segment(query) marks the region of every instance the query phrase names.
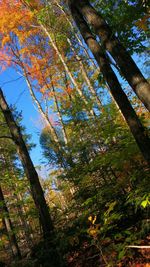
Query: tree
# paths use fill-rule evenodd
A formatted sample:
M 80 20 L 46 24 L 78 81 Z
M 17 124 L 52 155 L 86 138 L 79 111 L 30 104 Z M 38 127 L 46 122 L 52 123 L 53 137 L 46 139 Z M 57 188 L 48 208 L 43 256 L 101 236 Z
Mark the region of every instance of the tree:
M 111 92 L 123 115 L 126 120 L 135 139 L 144 157 L 149 163 L 150 159 L 150 141 L 148 136 L 145 132 L 145 130 L 137 116 L 129 101 L 127 97 L 123 91 L 115 74 L 110 65 L 105 53 L 104 53 L 102 48 L 98 43 L 95 38 L 86 22 L 82 16 L 82 15 L 78 10 L 75 5 L 71 4 L 71 11 L 74 18 L 79 28 L 84 39 L 88 46 L 91 50 L 101 69 L 104 78 L 107 82 L 109 86 Z
M 2 218 L 3 223 L 9 238 L 12 250 L 13 253 L 15 257 L 21 258 L 21 255 L 20 250 L 18 245 L 16 236 L 15 234 L 13 225 L 11 220 L 10 217 L 8 208 L 7 208 L 4 196 L 1 186 L 0 187 L 0 202 Z
M 9 108 L 3 95 L 3 93 L 1 89 L 0 91 L 0 107 L 2 112 L 4 116 L 9 129 L 12 136 L 12 139 L 16 145 L 18 154 L 22 162 L 25 172 L 30 183 L 32 195 L 37 209 L 39 213 L 39 219 L 42 226 L 44 239 L 45 238 L 46 240 L 48 237 L 52 238 L 53 234 L 53 226 L 52 221 L 50 217 L 48 208 L 45 200 L 43 191 L 39 181 L 38 175 L 34 167 L 30 157 L 21 133 L 20 129 L 15 122 L 12 114 Z
M 104 17 L 94 9 L 90 4 L 88 0 L 83 0 L 85 1 L 71 1 L 82 15 L 86 18 L 86 20 L 93 28 L 95 32 L 100 38 L 102 42 L 103 47 L 110 53 L 120 68 L 121 71 L 124 76 L 131 86 L 132 88 L 139 98 L 143 103 L 148 110 L 150 111 L 150 86 L 148 82 L 146 80 L 129 54 L 124 47 L 116 37 L 107 23 L 103 18 Z
M 21 262 L 15 261 L 15 265 L 37 265 L 57 267 L 63 265 L 63 257 L 67 262 L 69 266 L 90 266 L 108 265 L 112 266 L 121 265 L 128 266 L 136 264 L 133 252 L 125 248 L 134 244 L 141 245 L 141 240 L 147 242 L 148 231 L 149 179 L 150 144 L 147 118 L 148 114 L 142 103 L 135 95 L 131 88 L 127 88 L 125 80 L 121 86 L 121 77 L 127 77 L 123 73 L 124 66 L 115 60 L 116 47 L 124 46 L 124 53 L 128 52 L 128 61 L 134 52 L 144 52 L 144 42 L 147 35 L 147 7 L 143 7 L 142 1 L 134 1 L 96 0 L 87 1 L 35 0 L 31 1 L 25 0 L 12 1 L 8 0 L 1 0 L 0 21 L 0 37 L 2 71 L 10 67 L 15 69 L 20 78 L 24 79 L 33 101 L 41 116 L 42 129 L 40 135 L 40 141 L 43 152 L 42 162 L 46 162 L 46 169 L 44 173 L 50 170 L 49 176 L 43 177 L 43 166 L 34 167 L 29 155 L 31 145 L 27 136 L 22 128 L 18 114 L 8 105 L 1 91 L 0 102 L 3 111 L 0 115 L 0 182 L 11 222 L 14 226 L 16 238 L 21 249 L 23 258 Z M 2 231 L 0 238 L 0 247 L 6 246 L 6 251 L 9 257 L 9 248 L 6 236 Z M 99 16 L 104 27 L 96 30 L 96 25 L 100 23 Z M 106 46 L 101 36 L 103 32 L 106 39 Z M 110 53 L 109 49 L 113 44 L 115 48 Z M 102 21 L 101 14 L 108 22 Z M 109 36 L 113 28 L 112 40 Z M 0 220 L 0 226 L 3 230 L 2 220 Z M 63 256 L 60 260 L 59 251 Z M 133 10 L 137 11 L 132 16 Z M 24 254 L 29 252 L 28 257 Z M 68 1 L 71 6 L 69 10 Z M 121 62 L 125 62 L 123 57 Z
M 131 251 L 125 249 L 127 245 L 134 243 L 137 239 L 140 244 L 141 236 L 145 240 L 147 235 L 146 228 L 142 223 L 146 222 L 148 206 L 144 210 L 141 204 L 148 198 L 149 193 L 149 176 L 148 169 L 143 161 L 136 144 L 123 118 L 113 102 L 106 104 L 104 110 L 100 117 L 91 122 L 83 120 L 78 118 L 78 124 L 74 126 L 75 118 L 67 124 L 69 142 L 72 156 L 75 161 L 75 165 L 68 168 L 55 170 L 54 173 L 50 173 L 51 180 L 54 174 L 56 183 L 52 183 L 57 193 L 62 192 L 66 204 L 65 209 L 60 212 L 58 204 L 53 196 L 54 213 L 57 232 L 62 241 L 61 247 L 66 255 L 70 252 L 72 261 L 77 263 L 81 254 L 80 266 L 87 266 L 103 264 L 103 260 L 100 251 L 97 251 L 97 247 L 101 248 L 103 255 L 113 267 L 119 261 L 118 256 L 124 253 L 128 254 Z M 51 149 L 49 140 L 50 136 L 47 135 L 44 145 L 42 144 L 43 153 L 50 164 L 52 156 L 47 152 Z M 97 262 L 95 257 L 94 262 L 86 261 L 86 255 L 89 253 L 91 245 L 94 253 L 90 253 L 91 257 L 95 255 L 100 255 Z M 94 216 L 96 216 L 96 222 L 90 225 L 88 219 L 91 215 L 94 221 Z M 76 259 L 74 251 L 78 252 L 78 256 Z M 48 192 L 47 197 L 52 198 Z

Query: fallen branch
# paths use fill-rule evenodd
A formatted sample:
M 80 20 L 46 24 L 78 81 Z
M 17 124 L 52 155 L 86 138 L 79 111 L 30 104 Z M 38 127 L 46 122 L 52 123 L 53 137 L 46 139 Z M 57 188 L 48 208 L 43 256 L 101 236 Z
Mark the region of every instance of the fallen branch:
M 150 249 L 150 246 L 140 246 L 136 245 L 138 246 L 134 245 L 129 245 L 131 246 L 126 246 L 127 248 L 131 248 L 144 249 Z
M 100 256 L 99 252 L 98 254 L 96 254 L 92 256 L 87 258 L 87 260 L 96 258 L 96 257 Z

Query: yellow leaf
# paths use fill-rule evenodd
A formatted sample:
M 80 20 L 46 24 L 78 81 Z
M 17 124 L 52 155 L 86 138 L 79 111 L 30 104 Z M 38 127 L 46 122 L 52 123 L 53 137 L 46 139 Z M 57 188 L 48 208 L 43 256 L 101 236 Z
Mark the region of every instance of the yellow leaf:
M 89 215 L 88 220 L 92 222 L 92 216 L 90 216 Z
M 89 229 L 88 233 L 92 236 L 93 236 L 93 237 L 97 235 L 97 229 Z
M 93 218 L 92 224 L 94 224 L 97 218 L 97 216 L 94 216 L 94 220 Z

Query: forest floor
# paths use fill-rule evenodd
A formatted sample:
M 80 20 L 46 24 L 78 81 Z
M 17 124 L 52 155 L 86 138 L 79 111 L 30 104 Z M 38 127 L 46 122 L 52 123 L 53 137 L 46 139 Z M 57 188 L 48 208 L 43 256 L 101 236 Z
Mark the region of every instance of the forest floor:
M 135 258 L 131 260 L 127 258 L 123 259 L 123 261 L 122 262 L 111 265 L 106 265 L 102 257 L 98 254 L 92 255 L 94 254 L 90 254 L 90 251 L 86 250 L 83 254 L 83 250 L 82 252 L 76 252 L 71 255 L 71 253 L 68 257 L 68 262 L 67 266 L 70 267 L 111 267 L 150 267 L 150 254 L 149 252 L 144 250 L 143 253 L 139 253 Z M 0 267 L 43 267 L 42 265 L 37 263 L 36 258 L 35 260 L 31 259 L 28 259 L 28 257 L 21 259 L 23 260 L 18 261 L 14 261 L 12 262 L 7 259 L 3 257 L 3 261 L 1 261 L 7 264 L 2 266 L 0 261 Z M 51 267 L 51 265 L 46 265 L 46 267 Z M 108 260 L 107 258 L 106 261 Z
M 130 251 L 131 249 L 131 254 L 132 256 L 130 258 L 125 256 L 120 263 L 115 263 L 115 259 L 112 263 L 112 259 L 116 257 L 115 252 L 109 253 L 108 252 L 108 256 L 105 250 L 105 256 L 104 256 L 102 251 L 100 252 L 95 250 L 94 246 L 89 246 L 88 243 L 84 243 L 83 246 L 77 249 L 70 252 L 66 255 L 67 267 L 150 267 L 150 250 L 149 248 L 145 249 L 129 248 Z M 32 257 L 31 256 L 31 251 L 25 249 L 21 251 L 23 256 L 21 260 L 12 260 L 12 257 L 11 252 L 8 247 L 7 251 L 7 255 L 4 250 L 0 252 L 0 267 L 51 267 L 51 264 L 45 260 L 45 264 L 39 264 L 36 258 Z M 140 246 L 144 245 L 142 242 Z

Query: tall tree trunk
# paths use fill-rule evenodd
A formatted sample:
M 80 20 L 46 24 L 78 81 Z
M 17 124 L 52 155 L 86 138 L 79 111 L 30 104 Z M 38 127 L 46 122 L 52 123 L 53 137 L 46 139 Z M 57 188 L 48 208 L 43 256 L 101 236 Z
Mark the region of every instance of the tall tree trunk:
M 26 78 L 26 81 L 30 92 L 31 98 L 32 96 L 33 101 L 37 106 L 39 113 L 41 114 L 47 125 L 51 134 L 51 136 L 54 141 L 58 146 L 60 148 L 59 140 L 56 132 L 55 129 L 51 123 L 48 116 L 44 111 L 40 103 L 35 95 L 31 85 L 31 83 L 30 83 L 28 78 Z
M 89 53 L 86 48 L 82 42 L 82 41 L 76 32 L 72 23 L 72 19 L 71 21 L 70 18 L 69 14 L 67 14 L 63 8 L 64 7 L 60 4 L 59 3 L 57 0 L 54 0 L 54 2 L 56 5 L 61 11 L 64 16 L 70 27 L 70 28 L 74 34 L 74 35 L 80 46 L 81 47 L 82 47 L 85 54 L 87 58 L 90 62 L 93 68 L 94 66 L 94 69 L 97 68 L 97 65 L 91 57 Z
M 29 226 L 26 219 L 26 215 L 24 212 L 22 204 L 23 200 L 21 196 L 21 194 L 18 189 L 18 185 L 16 181 L 16 175 L 14 167 L 12 164 L 11 160 L 8 154 L 7 153 L 5 154 L 4 152 L 3 156 L 4 164 L 6 171 L 7 169 L 7 174 L 9 178 L 13 180 L 11 184 L 10 191 L 11 192 L 13 192 L 13 194 L 11 194 L 11 198 L 15 197 L 14 198 L 16 203 L 15 207 L 16 206 L 22 227 L 23 227 L 24 236 L 29 248 L 31 248 L 33 244 L 31 237 Z
M 56 146 L 56 150 L 60 149 L 61 147 L 60 142 L 59 144 L 59 139 L 55 129 L 52 124 L 47 113 L 44 111 L 40 103 L 35 94 L 31 83 L 28 75 L 28 71 L 26 71 L 26 69 L 23 62 L 22 62 L 20 53 L 17 46 L 16 47 L 16 51 L 13 51 L 15 50 L 11 48 L 11 50 L 13 54 L 17 59 L 18 63 L 18 66 L 22 68 L 23 74 L 21 73 L 25 79 L 26 82 L 29 90 L 29 92 L 33 101 L 33 102 L 36 106 L 38 110 L 38 111 L 41 115 L 45 121 L 48 127 L 53 141 L 55 142 Z
M 20 220 L 25 239 L 28 246 L 30 249 L 33 245 L 33 242 L 31 237 L 31 233 L 28 222 L 27 221 L 26 215 L 24 211 L 22 203 L 23 203 L 23 201 L 20 193 L 18 189 L 18 193 L 15 193 L 14 196 L 16 204 L 17 209 L 18 211 L 18 215 L 20 218 Z M 12 186 L 13 192 L 17 191 L 18 187 L 18 186 L 15 182 L 15 186 L 13 183 Z M 14 179 L 14 181 L 16 177 L 15 176 L 14 171 L 15 170 L 11 169 L 10 173 Z M 9 165 L 8 170 L 10 166 L 11 165 Z
M 35 95 L 31 84 L 29 79 L 28 78 L 27 74 L 26 73 L 25 77 L 27 85 L 28 85 L 29 91 L 34 103 L 35 103 L 37 107 L 39 112 L 42 116 L 46 123 L 47 124 L 50 135 L 51 136 L 53 141 L 55 142 L 55 146 L 53 148 L 59 159 L 59 162 L 63 168 L 62 160 L 64 152 L 61 145 L 60 141 L 54 126 L 52 124 L 47 113 L 47 112 L 44 111 L 39 101 Z
M 86 82 L 91 93 L 94 98 L 95 99 L 100 110 L 102 109 L 102 104 L 95 91 L 95 89 L 94 89 L 90 79 L 89 78 L 86 70 L 83 63 L 82 64 L 82 59 L 78 55 L 75 50 L 69 38 L 67 38 L 67 40 L 71 48 L 74 53 L 75 57 L 77 61 L 80 66 L 81 72 L 85 81 Z
M 101 14 L 95 10 L 88 0 L 71 0 L 79 11 L 85 18 L 89 24 L 90 25 L 91 25 L 95 32 L 100 38 L 102 42 L 104 48 L 109 51 L 112 56 L 120 68 L 121 71 L 124 76 L 136 94 L 143 103 L 148 110 L 150 111 L 150 85 L 146 79 L 144 77 L 130 55 L 124 47 L 120 42 L 118 38 L 114 35 L 111 29 L 104 19 L 103 18 Z
M 3 214 L 2 213 L 3 219 L 3 223 L 5 227 L 8 234 L 8 235 L 10 242 L 13 254 L 19 258 L 21 258 L 21 255 L 19 247 L 17 241 L 12 222 L 10 218 L 9 211 L 7 207 L 3 193 L 1 186 L 0 187 L 0 200 L 1 204 L 0 209 Z
M 52 221 L 50 216 L 48 207 L 45 200 L 43 191 L 40 182 L 39 183 L 39 178 L 31 159 L 28 151 L 24 141 L 19 127 L 14 120 L 13 116 L 5 99 L 3 95 L 3 93 L 1 89 L 0 90 L 0 107 L 5 119 L 11 134 L 12 138 L 12 139 L 16 145 L 17 151 L 25 171 L 27 177 L 30 183 L 32 196 L 37 209 L 39 214 L 39 219 L 42 226 L 43 234 L 44 239 L 48 238 L 53 237 L 53 232 L 54 230 Z
M 49 87 L 49 85 L 45 79 L 45 83 L 48 90 L 50 90 L 50 87 L 51 87 L 53 95 L 55 107 L 56 107 L 58 118 L 62 128 L 62 131 L 63 139 L 66 146 L 68 143 L 68 139 L 65 127 L 62 116 L 60 109 L 58 100 L 56 94 L 55 88 L 53 80 L 53 76 L 51 75 L 49 76 L 51 83 L 51 84 Z M 45 112 L 48 116 L 48 112 L 45 111 Z M 61 145 L 60 148 L 61 150 Z
M 48 37 L 50 42 L 52 46 L 59 58 L 62 63 L 63 66 L 69 77 L 77 92 L 81 98 L 86 107 L 88 107 L 88 100 L 87 102 L 86 98 L 82 92 L 82 91 L 79 87 L 77 83 L 69 69 L 66 63 L 64 58 L 58 48 L 55 42 L 54 42 L 52 37 L 51 36 L 51 35 L 47 29 L 43 24 L 39 24 L 41 25 L 41 28 Z M 94 115 L 94 114 L 93 110 L 90 110 L 89 112 L 93 117 Z
M 55 89 L 52 78 L 51 79 L 52 90 L 54 95 L 54 100 L 56 107 L 59 120 L 62 127 L 63 138 L 64 140 L 65 145 L 69 144 L 68 143 L 68 139 L 65 127 L 64 125 L 62 116 L 60 110 L 58 100 L 56 94 Z
M 17 194 L 15 195 L 16 199 L 17 203 L 16 203 L 18 211 L 18 215 L 20 216 L 21 224 L 23 228 L 25 239 L 29 248 L 31 248 L 33 246 L 33 242 L 31 237 L 31 233 L 29 227 L 29 225 L 27 221 L 26 214 L 24 212 L 22 205 L 18 204 L 22 202 L 22 199 L 20 194 Z
M 48 116 L 44 111 L 40 103 L 35 95 L 33 90 L 32 87 L 32 86 L 29 79 L 27 75 L 25 74 L 24 76 L 26 80 L 27 86 L 28 84 L 29 91 L 33 101 L 36 105 L 38 109 L 39 112 L 42 116 L 49 128 L 52 138 L 55 142 L 59 148 L 60 150 L 60 146 L 58 137 L 54 127 L 53 126 L 50 121 Z
M 87 24 L 82 15 L 74 5 L 71 5 L 70 8 L 75 21 L 84 39 L 94 56 L 99 66 L 104 77 L 104 78 L 109 86 L 110 90 L 124 117 L 136 141 L 139 148 L 143 155 L 143 156 L 148 163 L 150 163 L 150 140 L 145 130 L 136 114 L 129 101 L 126 95 L 122 89 L 118 80 L 108 61 L 108 60 L 102 48 L 96 40 Z

